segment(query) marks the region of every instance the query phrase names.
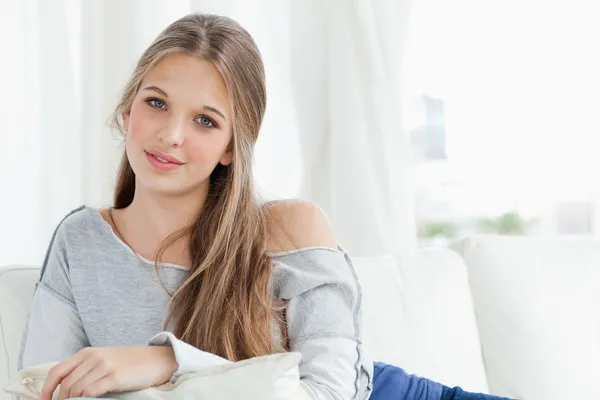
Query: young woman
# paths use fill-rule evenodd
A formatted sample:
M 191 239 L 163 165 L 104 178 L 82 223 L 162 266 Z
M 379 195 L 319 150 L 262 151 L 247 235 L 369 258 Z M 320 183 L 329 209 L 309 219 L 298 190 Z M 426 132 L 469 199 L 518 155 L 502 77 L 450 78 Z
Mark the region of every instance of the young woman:
M 263 65 L 258 49 L 249 34 L 235 22 L 227 18 L 210 15 L 189 15 L 168 26 L 142 56 L 115 111 L 114 121 L 125 137 L 125 151 L 121 164 L 112 208 L 98 210 L 84 206 L 72 212 L 59 224 L 49 248 L 35 292 L 20 357 L 20 368 L 52 361 L 61 361 L 50 373 L 44 386 L 42 399 L 47 400 L 60 383 L 60 399 L 80 396 L 95 397 L 111 392 L 138 390 L 161 384 L 184 373 L 227 360 L 233 361 L 289 350 L 302 352 L 300 370 L 303 393 L 310 399 L 487 399 L 491 396 L 470 394 L 406 374 L 401 368 L 371 362 L 361 345 L 361 292 L 349 257 L 338 247 L 326 216 L 313 204 L 301 201 L 282 201 L 261 205 L 253 189 L 252 154 L 264 113 L 266 101 Z

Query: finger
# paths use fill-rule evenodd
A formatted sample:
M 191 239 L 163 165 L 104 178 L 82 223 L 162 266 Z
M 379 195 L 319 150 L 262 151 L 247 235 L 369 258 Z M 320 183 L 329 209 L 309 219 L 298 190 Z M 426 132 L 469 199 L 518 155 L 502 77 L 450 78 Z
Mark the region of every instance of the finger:
M 86 357 L 84 361 L 80 364 L 68 375 L 60 382 L 60 390 L 58 393 L 58 400 L 64 400 L 73 397 L 72 392 L 73 388 L 78 385 L 80 381 L 92 372 L 98 364 L 98 361 L 91 357 Z
M 88 397 L 95 398 L 103 395 L 111 391 L 114 391 L 115 383 L 114 378 L 113 380 L 113 375 L 106 375 L 106 376 L 95 382 L 83 390 L 82 397 Z
M 58 399 L 63 400 L 68 398 L 72 387 L 93 368 L 93 364 L 91 363 L 89 359 L 85 359 L 84 361 L 71 371 L 71 373 L 62 379 L 60 383 L 60 387 Z
M 98 381 L 108 376 L 109 375 L 109 371 L 102 362 L 98 362 L 89 371 L 89 372 L 79 379 L 76 383 L 72 385 L 67 397 L 64 398 L 81 397 L 94 397 L 84 395 L 85 390 L 94 384 Z
M 41 400 L 52 400 L 52 396 L 55 390 L 62 380 L 67 376 L 84 360 L 84 356 L 79 352 L 51 368 L 43 385 L 41 395 Z

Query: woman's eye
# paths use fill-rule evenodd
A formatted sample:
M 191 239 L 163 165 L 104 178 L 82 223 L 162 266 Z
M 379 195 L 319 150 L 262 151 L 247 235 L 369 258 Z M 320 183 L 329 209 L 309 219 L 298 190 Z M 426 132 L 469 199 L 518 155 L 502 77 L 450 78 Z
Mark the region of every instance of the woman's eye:
M 165 102 L 159 99 L 149 99 L 146 101 L 151 107 L 156 108 L 162 109 L 166 106 Z
M 197 117 L 197 122 L 198 122 L 202 125 L 208 127 L 215 127 L 215 125 L 212 120 L 207 117 L 199 117 L 198 119 Z

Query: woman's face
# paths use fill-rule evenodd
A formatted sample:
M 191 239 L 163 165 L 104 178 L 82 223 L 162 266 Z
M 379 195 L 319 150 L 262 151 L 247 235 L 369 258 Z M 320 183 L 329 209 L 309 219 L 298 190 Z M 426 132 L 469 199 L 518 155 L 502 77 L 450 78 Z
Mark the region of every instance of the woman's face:
M 219 162 L 224 165 L 231 163 L 233 155 L 229 146 L 232 138 L 232 108 L 225 83 L 219 72 L 211 62 L 183 54 L 175 54 L 166 57 L 148 71 L 133 102 L 130 113 L 122 115 L 126 134 L 126 152 L 138 184 L 151 191 L 173 195 L 188 194 L 208 189 L 210 175 Z

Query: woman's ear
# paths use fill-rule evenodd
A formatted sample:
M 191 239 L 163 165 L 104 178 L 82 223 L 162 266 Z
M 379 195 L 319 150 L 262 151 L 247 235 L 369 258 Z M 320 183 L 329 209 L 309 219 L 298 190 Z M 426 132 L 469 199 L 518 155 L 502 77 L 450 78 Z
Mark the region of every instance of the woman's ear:
M 123 128 L 126 134 L 128 132 L 129 120 L 129 112 L 127 112 L 122 114 Z
M 224 165 L 225 166 L 230 165 L 233 159 L 233 151 L 231 150 L 227 150 L 223 155 L 220 160 L 220 164 Z

